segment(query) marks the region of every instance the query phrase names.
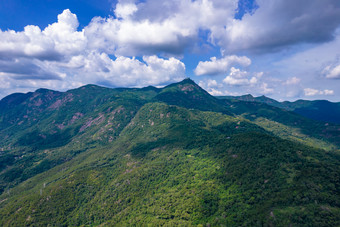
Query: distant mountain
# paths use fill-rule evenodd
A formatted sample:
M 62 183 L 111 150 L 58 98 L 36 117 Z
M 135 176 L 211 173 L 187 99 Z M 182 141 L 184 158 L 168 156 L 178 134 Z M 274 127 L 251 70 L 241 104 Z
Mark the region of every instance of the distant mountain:
M 292 111 L 299 114 L 303 116 L 314 120 L 326 122 L 330 122 L 340 124 L 340 102 L 336 103 L 330 102 L 326 100 L 317 100 L 313 101 L 303 100 L 298 100 L 294 102 L 285 101 L 283 102 L 279 102 L 273 99 L 269 98 L 265 96 L 254 97 L 249 94 L 248 95 L 238 96 L 220 96 L 216 98 L 223 99 L 235 99 L 243 101 L 264 103 L 269 105 L 287 110 Z
M 135 226 L 158 225 L 179 226 L 340 226 L 340 169 L 340 125 L 311 120 L 293 112 L 264 103 L 267 98 L 262 96 L 263 103 L 255 101 L 249 96 L 243 101 L 235 99 L 216 99 L 189 79 L 161 88 L 150 87 L 142 88 L 121 88 L 113 89 L 90 85 L 63 92 L 41 89 L 25 94 L 11 94 L 0 101 L 0 196 L 0 226 Z
M 273 106 L 281 108 L 283 108 L 282 104 L 279 102 L 273 99 L 269 98 L 265 96 L 263 96 L 255 97 L 249 94 L 241 96 L 219 96 L 216 98 L 223 99 L 233 99 L 250 102 L 258 102 L 267 104 Z
M 309 101 L 303 100 L 297 100 L 299 101 L 291 102 L 283 102 L 283 104 L 287 109 L 292 110 L 297 113 L 303 116 L 307 117 L 311 119 L 327 122 L 331 122 L 340 124 L 340 103 L 334 103 L 324 100 Z

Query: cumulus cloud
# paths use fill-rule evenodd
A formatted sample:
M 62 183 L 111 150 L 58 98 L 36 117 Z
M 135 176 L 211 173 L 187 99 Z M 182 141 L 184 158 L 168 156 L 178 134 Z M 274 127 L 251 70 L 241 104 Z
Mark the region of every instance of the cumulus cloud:
M 239 69 L 232 67 L 230 70 L 230 74 L 222 81 L 225 83 L 231 85 L 245 85 L 249 84 L 249 80 L 246 78 L 248 74 L 248 72 L 244 71 L 242 71 Z
M 322 95 L 333 95 L 334 93 L 334 91 L 332 90 L 324 89 L 326 90 L 321 90 L 310 88 L 305 88 L 304 91 L 305 96 L 309 96 Z
M 334 93 L 334 91 L 332 90 L 325 89 L 323 92 L 324 95 L 333 95 Z
M 179 60 L 175 58 L 164 59 L 156 56 L 144 56 L 142 60 L 120 56 L 113 60 L 106 53 L 93 52 L 85 57 L 84 55 L 73 57 L 69 62 L 63 63 L 55 63 L 51 64 L 47 62 L 42 67 L 47 71 L 43 74 L 45 77 L 47 72 L 54 72 L 55 78 L 47 77 L 50 79 L 31 77 L 19 74 L 14 75 L 9 73 L 0 73 L 0 79 L 4 79 L 7 83 L 3 83 L 4 88 L 11 92 L 16 91 L 14 87 L 21 88 L 22 92 L 29 88 L 35 88 L 44 87 L 52 89 L 63 90 L 81 86 L 90 83 L 113 87 L 141 87 L 151 85 L 164 85 L 171 82 L 176 82 L 185 78 L 185 65 Z M 0 95 L 4 93 L 0 92 Z
M 310 88 L 305 88 L 304 91 L 305 95 L 308 96 L 313 96 L 318 94 L 321 92 L 319 90 Z
M 111 26 L 109 22 L 111 20 L 118 26 L 122 19 L 129 18 L 137 10 L 133 6 L 116 8 L 116 13 L 121 19 L 110 18 L 103 21 L 96 17 L 90 24 L 81 31 L 77 31 L 79 24 L 77 17 L 68 10 L 64 10 L 58 17 L 58 21 L 41 30 L 39 27 L 31 25 L 25 27 L 24 31 L 16 32 L 11 30 L 5 31 L 0 31 L 0 76 L 2 80 L 6 78 L 6 86 L 8 90 L 18 86 L 22 87 L 43 87 L 65 89 L 88 83 L 95 83 L 110 86 L 127 86 L 138 87 L 150 85 L 162 85 L 185 78 L 185 64 L 174 57 L 166 58 L 161 58 L 154 55 L 143 55 L 140 60 L 134 57 L 125 57 L 117 53 L 120 38 L 129 43 L 128 35 L 135 37 L 134 41 L 146 42 L 151 37 L 140 37 L 134 34 L 135 29 L 139 30 L 141 36 L 146 33 L 141 31 L 149 22 L 142 22 L 135 28 L 133 22 L 125 21 L 123 28 L 119 27 L 122 31 L 130 29 L 131 34 L 126 33 L 116 39 L 109 39 Z M 104 37 L 95 29 L 101 29 L 102 32 L 107 32 L 108 36 Z M 149 42 L 157 42 L 157 37 L 152 30 L 153 39 Z M 159 33 L 166 32 L 166 28 L 159 26 Z M 101 24 L 100 28 L 92 29 L 97 23 Z M 57 84 L 56 88 L 53 84 Z
M 26 26 L 23 31 L 0 30 L 0 79 L 7 78 L 6 86 L 15 87 L 17 83 L 25 88 L 25 79 L 27 86 L 47 87 L 52 88 L 56 83 L 58 88 L 70 87 L 86 83 L 98 83 L 113 86 L 137 86 L 166 84 L 185 77 L 185 65 L 178 58 L 185 57 L 185 53 L 207 46 L 211 48 L 221 48 L 222 57 L 199 62 L 194 72 L 197 76 L 212 75 L 223 77 L 224 83 L 220 79 L 213 80 L 218 84 L 231 87 L 255 87 L 260 92 L 272 92 L 273 84 L 265 83 L 261 73 L 255 75 L 242 67 L 250 67 L 251 61 L 247 56 L 225 55 L 230 52 L 235 52 L 239 50 L 257 50 L 266 51 L 300 43 L 316 43 L 332 40 L 335 29 L 340 25 L 340 3 L 336 0 L 302 0 L 298 2 L 291 0 L 280 0 L 269 2 L 262 0 L 257 1 L 258 8 L 249 11 L 240 19 L 234 19 L 239 0 L 177 0 L 169 1 L 147 0 L 143 1 L 121 0 L 112 7 L 114 15 L 106 18 L 96 17 L 84 28 L 80 30 L 77 16 L 66 9 L 58 16 L 57 21 L 44 28 L 32 25 Z M 323 71 L 325 78 L 339 79 L 339 64 L 330 66 Z M 300 82 L 296 76 L 285 81 L 281 81 L 285 86 L 296 85 Z M 214 86 L 214 82 L 210 81 L 208 86 L 215 94 L 226 89 Z M 324 51 L 317 61 L 329 55 L 329 51 Z M 337 43 L 330 48 L 333 53 Z M 320 55 L 320 51 L 315 50 L 315 55 Z M 321 90 L 325 94 L 330 94 L 325 90 Z M 301 76 L 295 72 L 293 75 Z
M 122 19 L 126 19 L 130 17 L 132 15 L 138 10 L 136 5 L 133 3 L 129 3 L 129 2 L 124 4 L 120 3 L 117 4 L 115 9 L 114 11 L 117 18 Z
M 224 26 L 226 20 L 233 17 L 235 8 L 237 5 L 237 0 L 226 1 L 218 0 L 214 1 L 206 0 L 193 1 L 189 0 L 161 1 L 149 0 L 138 3 L 131 1 L 122 1 L 117 4 L 114 11 L 116 17 L 104 18 L 97 17 L 84 29 L 85 33 L 89 40 L 89 44 L 91 48 L 106 50 L 117 55 L 129 56 L 158 54 L 169 55 L 179 55 L 183 54 L 185 50 L 193 46 L 198 38 L 199 30 L 209 30 L 217 26 Z
M 115 17 L 104 18 L 96 17 L 81 31 L 76 31 L 79 25 L 76 15 L 67 10 L 58 16 L 58 22 L 50 25 L 42 31 L 36 26 L 27 26 L 23 32 L 7 31 L 0 31 L 0 54 L 11 54 L 15 56 L 29 56 L 41 59 L 46 58 L 59 58 L 67 54 L 74 54 L 86 49 L 97 50 L 110 54 L 129 56 L 163 54 L 173 54 L 178 55 L 183 54 L 185 50 L 197 42 L 200 31 L 208 31 L 208 39 L 203 41 L 219 45 L 226 50 L 257 48 L 265 49 L 270 47 L 283 46 L 301 42 L 322 42 L 332 39 L 334 31 L 340 25 L 340 3 L 336 0 L 327 0 L 323 1 L 313 0 L 303 0 L 298 3 L 293 0 L 277 0 L 269 3 L 263 0 L 258 1 L 258 8 L 252 13 L 246 13 L 241 20 L 234 19 L 238 4 L 238 0 L 199 0 L 195 1 L 187 0 L 161 1 L 153 0 L 139 1 L 119 1 L 114 8 Z
M 187 0 L 160 1 L 155 0 L 145 0 L 137 3 L 133 1 L 120 1 L 115 8 L 116 19 L 108 19 L 95 26 L 110 28 L 108 32 L 103 30 L 102 35 L 110 40 L 119 39 L 118 51 L 122 54 L 135 53 L 151 54 L 144 52 L 150 49 L 176 54 L 180 53 L 191 44 L 196 41 L 200 30 L 208 31 L 209 35 L 207 42 L 218 45 L 227 52 L 253 49 L 263 51 L 272 51 L 288 45 L 293 45 L 299 43 L 317 43 L 329 41 L 334 38 L 334 33 L 340 24 L 340 4 L 338 0 L 301 0 L 297 2 L 293 0 L 280 0 L 268 2 L 264 0 L 258 0 L 255 9 L 247 11 L 241 19 L 234 19 L 238 6 L 239 0 L 199 0 L 195 1 Z M 126 41 L 120 37 L 130 37 Z M 158 34 L 157 40 L 152 34 Z M 168 29 L 163 30 L 164 26 Z M 134 35 L 130 36 L 132 31 Z
M 231 23 L 227 24 L 225 28 L 221 29 L 217 29 L 213 31 L 213 35 L 219 44 L 227 51 L 246 50 L 251 49 L 261 51 L 272 51 L 290 45 L 301 43 L 316 43 L 328 41 L 334 39 L 334 31 L 339 27 L 340 21 L 340 2 L 337 0 L 326 0 L 322 1 L 316 0 L 302 0 L 298 1 L 292 0 L 281 0 L 273 1 L 257 0 L 258 8 L 251 14 L 245 14 L 241 20 L 234 19 Z
M 58 15 L 58 22 L 50 25 L 42 32 L 47 37 L 53 40 L 55 44 L 55 50 L 63 55 L 74 55 L 81 52 L 85 49 L 87 44 L 87 40 L 85 36 L 83 31 L 78 32 L 77 30 L 79 23 L 76 15 L 72 13 L 69 9 L 65 9 L 62 14 Z
M 225 77 L 223 81 L 225 84 L 237 86 L 248 85 L 255 84 L 258 82 L 258 78 L 255 76 L 254 76 L 249 79 L 248 77 L 249 73 L 246 71 L 242 71 L 239 69 L 232 67 L 230 70 L 230 74 L 226 77 Z M 256 75 L 261 75 L 262 77 L 262 74 L 258 74 Z
M 178 81 L 185 78 L 185 65 L 179 60 L 175 58 L 164 59 L 156 56 L 143 56 L 143 62 L 133 57 L 132 58 L 128 57 L 120 56 L 113 60 L 105 53 L 93 52 L 86 56 L 79 56 L 73 57 L 69 63 L 59 65 L 59 70 L 68 72 L 68 77 L 75 77 L 74 80 L 79 80 L 86 81 L 86 83 L 95 83 L 104 85 L 117 87 L 118 86 L 128 86 L 139 87 L 151 85 L 161 85 L 166 83 Z M 67 71 L 62 69 L 67 68 Z
M 262 83 L 260 87 L 262 95 L 263 94 L 268 95 L 268 94 L 272 94 L 274 93 L 274 89 L 270 87 L 269 87 L 268 83 L 264 83 L 266 82 Z
M 43 30 L 36 26 L 28 25 L 22 32 L 8 31 L 0 31 L 0 59 L 7 59 L 0 61 L 0 71 L 4 73 L 13 74 L 15 78 L 38 79 L 61 79 L 55 72 L 63 73 L 62 67 L 69 69 L 63 74 L 70 74 L 72 68 L 80 70 L 82 66 L 84 70 L 96 72 L 95 76 L 102 76 L 107 77 L 105 73 L 110 73 L 114 75 L 120 75 L 128 81 L 124 84 L 135 85 L 141 85 L 148 81 L 152 84 L 165 81 L 175 74 L 183 76 L 185 69 L 184 64 L 175 58 L 170 58 L 166 60 L 154 57 L 144 57 L 145 64 L 133 58 L 124 58 L 120 54 L 126 51 L 128 55 L 132 55 L 144 48 L 149 50 L 143 52 L 157 52 L 152 48 L 176 48 L 176 45 L 182 45 L 179 37 L 190 35 L 186 28 L 178 29 L 172 22 L 152 23 L 146 20 L 138 22 L 128 19 L 137 9 L 133 2 L 128 5 L 117 4 L 115 13 L 123 20 L 111 18 L 106 19 L 96 18 L 86 27 L 81 31 L 77 31 L 79 24 L 76 15 L 71 13 L 68 9 L 63 11 L 58 17 L 58 22 L 51 24 Z M 123 63 L 130 65 L 130 72 L 121 73 Z M 153 76 L 163 74 L 162 79 L 157 79 L 150 80 L 148 72 Z M 115 61 L 110 60 L 109 53 L 118 56 Z M 140 78 L 142 74 L 136 73 L 144 70 L 144 79 Z M 141 64 L 145 69 L 141 70 Z M 127 73 L 132 73 L 128 77 Z M 166 42 L 168 46 L 164 47 Z
M 334 65 L 329 65 L 325 67 L 322 73 L 324 74 L 326 78 L 333 79 L 340 79 L 340 64 L 336 64 Z
M 206 91 L 209 91 L 207 92 L 214 96 L 221 96 L 226 95 L 229 93 L 226 91 L 223 92 L 214 88 L 210 88 Z
M 203 61 L 205 62 L 200 61 L 194 71 L 196 75 L 200 76 L 201 75 L 216 75 L 223 74 L 229 71 L 230 67 L 234 65 L 247 66 L 251 65 L 251 61 L 248 57 L 244 56 L 240 57 L 235 55 L 230 55 L 232 56 L 226 56 L 220 59 L 218 59 L 215 57 L 210 58 L 210 61 Z
M 263 74 L 262 72 L 258 73 L 253 73 L 252 75 L 248 72 L 239 70 L 239 69 L 232 68 L 229 75 L 225 78 L 224 77 L 223 83 L 220 83 L 216 80 L 209 79 L 201 80 L 198 84 L 212 95 L 218 96 L 227 95 L 235 96 L 239 95 L 248 94 L 250 93 L 254 95 L 266 95 L 274 93 L 274 88 L 269 85 L 266 81 L 261 78 Z
M 283 83 L 286 85 L 296 85 L 300 83 L 301 79 L 296 77 L 293 77 L 288 79 Z
M 77 29 L 79 24 L 76 15 L 71 13 L 68 9 L 63 11 L 58 17 L 58 22 L 51 24 L 42 31 L 38 26 L 29 25 L 24 28 L 24 31 L 20 32 L 16 32 L 12 30 L 4 31 L 0 31 L 0 58 L 15 58 L 22 57 L 35 58 L 41 60 L 56 60 L 61 58 L 61 57 L 78 53 L 82 51 L 86 48 L 86 39 L 84 36 L 83 32 L 78 32 Z
M 112 18 L 105 19 L 101 18 L 95 18 L 85 29 L 85 33 L 89 41 L 89 47 L 92 49 L 98 49 L 112 54 L 130 56 L 159 53 L 181 54 L 182 52 L 188 44 L 190 39 L 194 37 L 194 33 L 191 31 L 184 28 L 177 27 L 173 22 L 167 21 L 160 23 L 151 23 L 149 20 L 141 21 L 124 20 L 122 21 Z
M 206 79 L 208 80 L 201 81 L 199 82 L 199 86 L 203 87 L 204 88 L 221 88 L 222 86 L 223 85 L 219 83 L 215 80 L 211 79 Z
M 214 96 L 232 95 L 232 93 L 231 93 L 225 89 L 221 83 L 219 83 L 215 80 L 211 79 L 206 79 L 208 80 L 199 81 L 199 86 L 206 90 L 209 93 Z
M 159 58 L 156 56 L 144 56 L 143 59 L 144 63 L 134 58 L 130 58 L 121 56 L 114 60 L 110 59 L 106 54 L 102 54 L 100 58 L 103 62 L 100 62 L 102 68 L 104 66 L 106 70 L 100 70 L 101 77 L 99 77 L 102 81 L 96 81 L 104 84 L 112 86 L 137 86 L 139 87 L 151 85 L 161 85 L 166 83 L 178 81 L 185 78 L 185 65 L 180 61 L 174 58 L 166 59 Z M 89 61 L 87 66 L 86 64 L 86 70 L 91 73 L 91 66 Z

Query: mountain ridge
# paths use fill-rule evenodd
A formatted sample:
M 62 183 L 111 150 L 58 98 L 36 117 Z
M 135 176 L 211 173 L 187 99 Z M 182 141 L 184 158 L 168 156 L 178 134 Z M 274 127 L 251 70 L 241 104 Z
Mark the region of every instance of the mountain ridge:
M 250 94 L 238 96 L 212 96 L 218 99 L 235 99 L 244 101 L 259 102 L 265 103 L 273 106 L 285 109 L 290 111 L 294 110 L 294 105 L 308 105 L 304 103 L 321 102 L 325 102 L 333 104 L 339 104 L 340 102 L 332 102 L 328 100 L 309 100 L 299 99 L 295 101 L 278 101 L 274 99 L 268 97 L 264 95 L 258 96 L 256 97 Z M 159 88 L 152 86 L 148 86 L 140 88 L 122 88 L 124 87 L 111 88 L 94 84 L 90 84 L 84 85 L 78 88 L 71 89 L 64 92 L 49 89 L 45 88 L 39 88 L 33 92 L 21 93 L 19 92 L 10 94 L 0 99 L 0 104 L 13 97 L 26 96 L 35 93 L 42 93 L 50 91 L 51 92 L 66 93 L 71 91 L 80 89 L 93 88 L 119 90 L 131 89 L 132 90 L 136 89 L 147 90 L 152 90 L 159 91 L 165 88 L 186 84 L 191 84 L 199 87 L 191 78 L 187 78 L 179 82 L 170 84 L 163 87 Z M 207 93 L 204 89 L 200 88 L 203 90 Z
M 255 97 L 249 94 L 248 95 L 238 96 L 217 96 L 217 98 L 222 99 L 235 99 L 243 101 L 256 102 L 264 103 L 272 106 L 287 110 L 292 111 L 310 119 L 327 122 L 328 121 L 334 123 L 340 124 L 340 102 L 331 102 L 327 100 L 304 100 L 300 99 L 292 102 L 288 101 L 284 101 L 280 102 L 262 95 L 262 96 Z

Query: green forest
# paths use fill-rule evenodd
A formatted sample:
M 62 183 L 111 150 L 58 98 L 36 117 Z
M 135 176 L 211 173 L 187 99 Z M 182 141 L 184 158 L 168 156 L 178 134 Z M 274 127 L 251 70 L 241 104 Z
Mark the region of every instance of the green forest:
M 212 96 L 189 79 L 162 88 L 148 87 L 144 88 L 112 89 L 91 85 L 64 92 L 41 89 L 31 93 L 10 95 L 0 100 L 0 226 L 340 226 L 340 125 L 335 122 L 316 120 L 287 109 L 261 102 Z

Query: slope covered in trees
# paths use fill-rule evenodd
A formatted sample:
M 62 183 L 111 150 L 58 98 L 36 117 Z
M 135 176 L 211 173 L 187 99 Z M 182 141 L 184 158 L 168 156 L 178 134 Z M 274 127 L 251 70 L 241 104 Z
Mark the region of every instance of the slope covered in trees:
M 211 96 L 189 79 L 160 89 L 151 87 L 140 89 L 111 89 L 90 85 L 63 93 L 46 90 L 39 90 L 33 93 L 12 95 L 0 101 L 0 125 L 1 169 L 0 178 L 2 193 L 0 197 L 0 226 L 45 225 L 90 226 L 105 225 L 200 225 L 259 226 L 263 225 L 282 226 L 294 225 L 335 226 L 340 225 L 339 167 L 340 161 L 336 132 L 314 134 L 314 126 L 319 124 L 288 111 L 262 104 L 232 100 L 220 100 Z M 332 125 L 335 132 L 340 126 Z M 284 133 L 279 132 L 286 127 Z

